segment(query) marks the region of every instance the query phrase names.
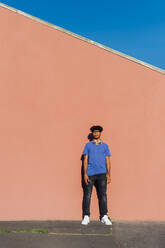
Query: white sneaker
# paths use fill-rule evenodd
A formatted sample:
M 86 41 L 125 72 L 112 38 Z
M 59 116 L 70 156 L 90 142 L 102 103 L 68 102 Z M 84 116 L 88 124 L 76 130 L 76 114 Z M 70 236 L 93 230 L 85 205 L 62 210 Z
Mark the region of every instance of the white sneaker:
M 112 225 L 112 223 L 108 217 L 109 216 L 105 215 L 101 218 L 101 222 L 105 224 L 106 225 Z
M 81 223 L 81 224 L 86 225 L 90 222 L 89 216 L 87 215 L 85 215 Z

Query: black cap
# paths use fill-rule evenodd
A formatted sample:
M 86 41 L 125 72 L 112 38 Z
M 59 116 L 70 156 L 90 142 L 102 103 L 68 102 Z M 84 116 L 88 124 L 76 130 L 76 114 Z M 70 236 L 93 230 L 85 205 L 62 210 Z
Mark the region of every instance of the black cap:
M 101 132 L 103 131 L 103 127 L 102 127 L 98 125 L 96 126 L 92 126 L 90 129 L 92 133 L 94 130 L 97 130 Z

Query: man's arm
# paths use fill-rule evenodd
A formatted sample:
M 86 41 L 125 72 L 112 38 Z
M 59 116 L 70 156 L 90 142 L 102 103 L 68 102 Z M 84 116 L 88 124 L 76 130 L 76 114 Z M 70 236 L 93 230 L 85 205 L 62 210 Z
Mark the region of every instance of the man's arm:
M 88 155 L 86 153 L 84 156 L 84 164 L 83 162 L 84 168 L 84 175 L 88 174 L 87 173 L 88 159 Z
M 89 179 L 87 175 L 88 159 L 88 155 L 86 153 L 84 156 L 83 168 L 84 166 L 84 180 L 87 185 L 89 181 Z
M 107 173 L 107 177 L 109 177 L 108 182 L 109 184 L 110 180 L 111 172 L 111 167 L 110 156 L 106 156 L 106 161 Z

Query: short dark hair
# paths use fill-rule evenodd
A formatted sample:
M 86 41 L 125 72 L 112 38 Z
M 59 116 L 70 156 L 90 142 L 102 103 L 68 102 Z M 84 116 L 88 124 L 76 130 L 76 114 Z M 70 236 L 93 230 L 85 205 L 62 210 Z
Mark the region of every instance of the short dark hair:
M 92 126 L 90 129 L 92 133 L 94 130 L 99 130 L 101 133 L 103 131 L 103 127 L 102 127 L 98 125 L 96 126 L 97 125 Z

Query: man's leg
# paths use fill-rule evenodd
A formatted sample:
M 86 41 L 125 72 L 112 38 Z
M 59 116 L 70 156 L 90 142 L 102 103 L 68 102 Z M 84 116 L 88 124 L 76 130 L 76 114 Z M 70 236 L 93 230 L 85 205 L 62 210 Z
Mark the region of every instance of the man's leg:
M 82 209 L 83 211 L 82 216 L 83 218 L 85 214 L 86 215 L 90 216 L 90 206 L 91 198 L 93 187 L 95 177 L 93 176 L 88 176 L 88 177 L 90 181 L 89 181 L 87 186 L 84 181 L 83 192 L 84 190 L 82 205 Z
M 106 174 L 99 174 L 98 173 L 97 178 L 95 182 L 95 185 L 97 193 L 98 200 L 99 204 L 100 220 L 101 220 L 101 219 L 105 214 L 106 216 L 108 211 L 107 204 L 107 192 L 106 194 L 107 188 L 107 181 Z

